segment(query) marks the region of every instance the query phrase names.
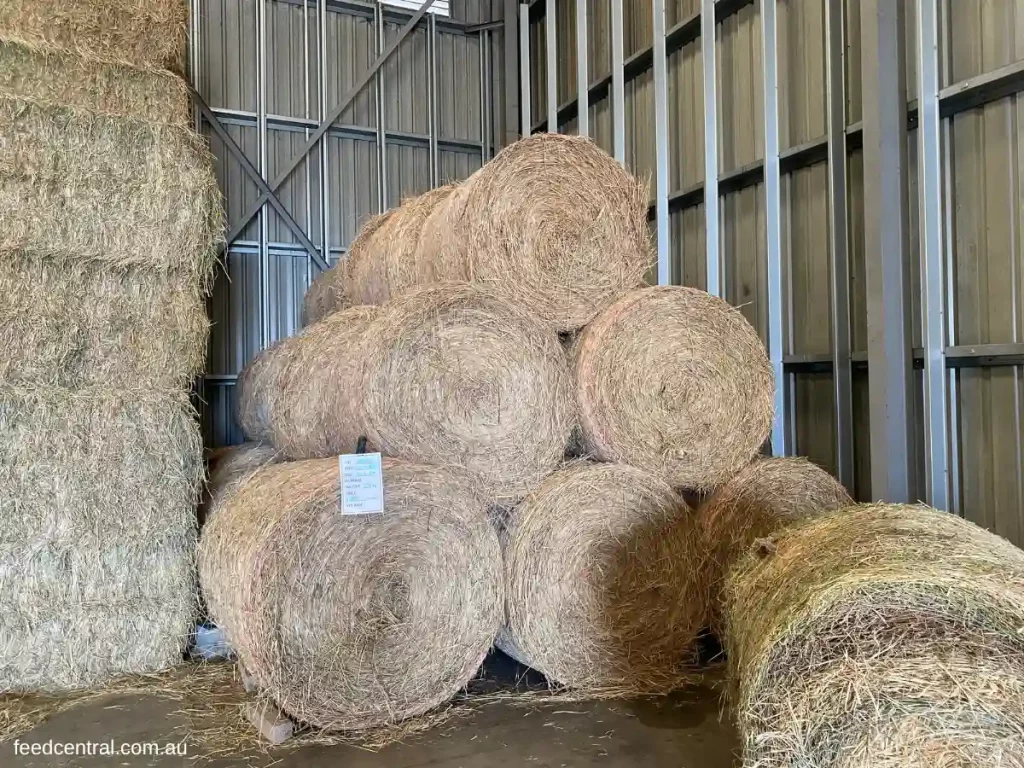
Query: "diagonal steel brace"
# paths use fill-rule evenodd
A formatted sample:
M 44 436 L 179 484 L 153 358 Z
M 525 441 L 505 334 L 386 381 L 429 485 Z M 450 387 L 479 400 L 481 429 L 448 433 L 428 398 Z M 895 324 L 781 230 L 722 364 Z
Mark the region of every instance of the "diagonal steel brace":
M 425 0 L 420 7 L 403 27 L 398 36 L 381 54 L 350 90 L 345 95 L 340 102 L 320 124 L 297 154 L 281 173 L 272 181 L 262 195 L 235 224 L 227 235 L 226 241 L 229 245 L 239 236 L 251 220 L 267 202 L 273 203 L 275 192 L 288 178 L 308 154 L 328 131 L 331 126 L 358 95 L 417 25 L 435 0 Z

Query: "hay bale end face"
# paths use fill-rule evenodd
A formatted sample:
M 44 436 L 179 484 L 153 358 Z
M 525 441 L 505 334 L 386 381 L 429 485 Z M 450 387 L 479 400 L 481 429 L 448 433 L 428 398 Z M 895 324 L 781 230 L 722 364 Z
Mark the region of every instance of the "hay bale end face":
M 90 114 L 64 108 L 41 107 L 22 100 L 0 99 L 0 131 L 6 139 L 0 146 L 0 251 L 17 251 L 58 261 L 98 261 L 117 268 L 141 267 L 153 271 L 176 271 L 206 285 L 212 274 L 222 223 L 221 199 L 208 150 L 202 140 L 189 130 L 132 119 Z
M 730 574 L 727 589 L 727 650 L 737 691 L 735 703 L 745 751 L 745 764 L 770 768 L 795 765 L 900 768 L 909 765 L 975 766 L 1024 764 L 1024 746 L 1024 553 L 1004 540 L 953 515 L 921 507 L 893 505 L 862 505 L 805 521 L 773 535 L 771 546 L 747 556 Z
M 844 487 L 832 476 L 805 458 L 788 457 L 757 459 L 734 476 L 699 507 L 697 517 L 707 561 L 708 581 L 711 591 L 709 598 L 711 616 L 710 627 L 719 632 L 722 628 L 720 611 L 721 593 L 724 579 L 730 568 L 748 552 L 755 540 L 768 536 L 781 528 L 805 518 L 853 506 L 854 502 Z
M 580 335 L 574 351 L 577 396 L 584 446 L 595 458 L 643 467 L 665 478 L 674 487 L 706 492 L 725 482 L 751 460 L 769 434 L 773 413 L 773 374 L 762 342 L 744 317 L 726 302 L 697 289 L 669 286 L 634 290 L 601 313 Z
M 424 230 L 423 254 L 448 265 L 467 264 L 470 280 L 493 287 L 562 332 L 580 328 L 624 292 L 639 286 L 653 258 L 647 221 L 648 194 L 645 186 L 629 175 L 615 160 L 588 139 L 551 134 L 538 134 L 513 143 L 464 182 L 460 194 L 451 196 L 447 209 Z
M 138 267 L 120 271 L 95 262 L 56 264 L 47 259 L 9 253 L 0 257 L 0 348 L 6 352 L 0 362 L 0 379 L 11 385 L 45 384 L 72 387 L 186 389 L 205 365 L 208 322 L 203 294 L 196 282 L 176 273 L 150 274 Z
M 202 588 L 214 620 L 223 628 L 246 670 L 269 697 L 296 719 L 327 730 L 358 730 L 384 725 L 420 715 L 446 702 L 475 675 L 500 625 L 502 597 L 500 546 L 486 514 L 486 501 L 476 492 L 472 479 L 448 470 L 384 459 L 384 513 L 379 515 L 341 515 L 336 458 L 277 464 L 258 471 L 225 501 L 205 531 L 199 549 Z
M 91 61 L 115 62 L 148 69 L 178 69 L 184 58 L 188 12 L 186 3 L 181 0 L 6 0 L 0 6 L 0 39 L 19 43 L 37 50 L 69 53 Z
M 441 284 L 418 288 L 385 306 L 368 331 L 363 392 L 369 440 L 386 454 L 434 464 L 461 466 L 478 477 L 493 501 L 502 502 L 518 499 L 536 485 L 561 462 L 574 419 L 570 378 L 564 352 L 551 328 L 503 296 L 468 284 Z
M 500 644 L 553 681 L 579 690 L 622 694 L 667 692 L 680 686 L 695 659 L 694 642 L 704 616 L 706 588 L 701 579 L 699 541 L 691 511 L 662 479 L 625 465 L 580 463 L 552 474 L 512 512 L 505 537 L 507 627 Z

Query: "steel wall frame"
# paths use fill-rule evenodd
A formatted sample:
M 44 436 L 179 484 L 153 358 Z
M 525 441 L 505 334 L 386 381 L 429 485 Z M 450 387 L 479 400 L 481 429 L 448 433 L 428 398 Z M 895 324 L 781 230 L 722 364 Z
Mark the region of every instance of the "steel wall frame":
M 701 0 L 699 10 L 665 30 L 663 0 L 653 0 L 655 34 L 651 44 L 624 57 L 622 0 L 610 0 L 610 71 L 586 84 L 586 37 L 577 31 L 577 81 L 574 95 L 552 108 L 549 96 L 548 117 L 539 121 L 522 111 L 524 134 L 553 129 L 580 117 L 580 110 L 610 99 L 614 156 L 625 164 L 625 85 L 654 70 L 656 196 L 648 212 L 658 231 L 658 280 L 664 282 L 668 244 L 664 235 L 668 214 L 705 204 L 708 196 L 719 196 L 765 183 L 769 295 L 768 350 L 781 385 L 777 398 L 777 421 L 773 431 L 773 453 L 790 453 L 794 433 L 792 375 L 808 372 L 833 373 L 837 474 L 849 489 L 853 484 L 852 370 L 870 370 L 869 357 L 893 377 L 889 383 L 903 392 L 899 434 L 892 433 L 873 462 L 884 475 L 875 480 L 872 496 L 892 500 L 909 499 L 915 484 L 910 464 L 909 373 L 913 368 L 925 370 L 925 423 L 928 478 L 921 479 L 926 501 L 940 508 L 956 510 L 959 450 L 949 433 L 956 420 L 955 369 L 1024 364 L 1024 343 L 956 345 L 952 302 L 950 160 L 947 133 L 953 116 L 1024 91 L 1024 60 L 942 87 L 938 59 L 941 19 L 938 0 L 914 0 L 919 21 L 916 57 L 919 99 L 907 100 L 903 126 L 890 120 L 880 127 L 877 105 L 866 137 L 864 121 L 847 122 L 846 108 L 844 0 L 826 0 L 826 103 L 828 127 L 824 135 L 780 151 L 778 147 L 777 55 L 766 56 L 775 49 L 775 0 L 762 0 L 762 27 L 766 157 L 721 174 L 717 169 L 717 152 L 707 139 L 718 140 L 717 120 L 705 111 L 705 180 L 682 188 L 667 191 L 666 135 L 670 128 L 665 107 L 665 59 L 701 37 L 710 37 L 717 24 L 751 4 L 754 0 Z M 898 334 L 895 346 L 878 335 L 873 355 L 851 350 L 847 157 L 867 144 L 892 148 L 906 129 L 919 127 L 923 348 L 911 349 L 909 328 Z M 778 178 L 819 163 L 828 163 L 829 250 L 832 347 L 830 354 L 792 354 L 785 346 L 780 217 Z M 555 4 L 546 0 L 523 0 L 520 6 L 521 64 L 525 79 L 530 75 L 529 24 L 538 22 Z M 879 233 L 900 253 L 906 254 L 906 209 L 895 220 L 888 205 Z M 706 258 L 713 291 L 719 223 L 706 204 L 707 247 Z M 863 28 L 872 23 L 877 40 L 879 16 L 895 8 L 884 0 L 862 0 Z M 704 47 L 704 101 L 714 92 L 714 45 Z M 887 310 L 895 319 L 909 316 L 904 285 L 890 294 Z M 891 64 L 905 61 L 904 38 L 889 34 L 884 53 Z M 888 395 L 872 402 L 873 427 L 892 423 Z M 897 446 L 899 471 L 881 470 L 894 440 Z M 890 161 L 906 182 L 907 162 L 893 151 Z M 877 65 L 878 50 L 862 55 L 865 70 Z M 575 0 L 577 21 L 586 18 L 586 0 Z
M 493 155 L 494 128 L 491 108 L 490 62 L 492 31 L 507 26 L 500 22 L 473 26 L 425 13 L 432 0 L 424 0 L 417 12 L 382 5 L 381 0 L 256 0 L 256 111 L 210 107 L 199 92 L 192 90 L 195 107 L 194 128 L 200 133 L 207 124 L 258 190 L 261 198 L 233 226 L 224 247 L 225 254 L 259 258 L 259 290 L 258 305 L 261 349 L 273 342 L 269 272 L 272 259 L 306 257 L 308 281 L 348 251 L 345 247 L 330 246 L 331 209 L 328 152 L 319 152 L 319 247 L 312 242 L 312 211 L 307 207 L 305 228 L 295 221 L 276 192 L 299 165 L 310 162 L 309 152 L 329 137 L 372 141 L 376 144 L 378 177 L 378 204 L 382 209 L 399 201 L 387 199 L 387 152 L 390 147 L 411 146 L 429 151 L 429 174 L 432 187 L 440 182 L 440 150 L 479 153 L 482 164 Z M 480 41 L 480 142 L 440 138 L 438 100 L 437 43 L 440 32 L 478 37 Z M 300 6 L 303 10 L 304 69 L 303 118 L 270 113 L 267 86 L 267 10 L 273 3 Z M 414 29 L 427 30 L 428 134 L 422 134 L 386 129 L 384 117 L 386 78 L 382 65 Z M 332 12 L 373 19 L 377 59 L 338 105 L 328 103 L 326 68 L 328 59 L 327 20 Z M 306 140 L 303 148 L 286 169 L 278 169 L 277 179 L 269 179 L 268 143 L 270 131 L 300 133 Z M 342 124 L 336 119 L 361 90 L 372 82 L 377 95 L 376 127 Z M 188 65 L 191 83 L 201 83 L 203 24 L 202 0 L 190 0 Z M 225 128 L 232 125 L 256 129 L 258 158 L 255 163 L 247 157 Z M 286 243 L 270 241 L 268 211 L 273 209 L 298 242 Z M 199 396 L 206 401 L 206 386 L 232 386 L 237 380 L 237 374 L 211 372 L 198 381 Z M 311 43 L 317 46 L 318 93 L 310 91 Z M 385 23 L 405 25 L 390 45 L 385 45 Z M 255 217 L 260 238 L 251 241 L 240 237 Z M 318 20 L 316 40 L 310 40 L 310 13 Z M 516 52 L 505 51 L 506 60 L 516 61 Z

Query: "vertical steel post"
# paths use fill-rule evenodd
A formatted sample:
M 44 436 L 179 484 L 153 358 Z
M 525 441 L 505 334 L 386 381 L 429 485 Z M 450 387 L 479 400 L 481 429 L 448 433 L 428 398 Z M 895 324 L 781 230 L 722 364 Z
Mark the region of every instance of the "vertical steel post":
M 382 213 L 388 209 L 389 205 L 387 170 L 387 157 L 384 100 L 384 88 L 385 66 L 375 74 L 377 137 L 378 200 L 378 212 Z M 386 46 L 385 37 L 385 25 L 381 0 L 377 0 L 374 6 L 374 26 L 376 46 L 375 56 L 379 58 Z
M 940 135 L 941 119 L 939 108 L 939 20 L 936 0 L 917 0 L 918 135 L 919 211 L 921 252 L 922 322 L 924 353 L 924 416 L 926 463 L 928 471 L 926 501 L 935 508 L 949 510 L 947 392 L 947 375 L 945 353 L 945 262 L 943 247 L 942 168 Z
M 259 161 L 259 172 L 265 179 L 269 174 L 269 161 L 267 115 L 267 82 L 266 0 L 259 0 L 257 7 L 257 68 Z M 264 204 L 260 212 L 260 241 L 259 246 L 260 260 L 259 274 L 260 294 L 261 348 L 267 348 L 272 342 L 272 330 L 271 317 L 269 236 L 268 205 Z
M 482 34 L 482 43 L 484 51 L 484 73 L 482 86 L 486 108 L 484 120 L 484 158 L 485 162 L 490 160 L 493 154 L 494 140 L 494 116 L 495 112 L 492 88 L 493 84 L 492 57 L 493 50 L 492 43 L 492 31 L 484 30 Z
M 768 282 L 768 349 L 775 380 L 774 408 L 775 412 L 771 435 L 771 448 L 773 456 L 785 456 L 789 451 L 788 433 L 786 428 L 787 380 L 783 361 L 785 350 L 782 270 L 781 205 L 781 180 L 778 125 L 777 14 L 776 0 L 762 0 L 761 25 L 763 60 L 763 87 L 765 215 Z
M 192 84 L 200 92 L 201 33 L 199 0 L 190 0 L 189 51 L 189 74 Z M 202 120 L 199 109 L 193 104 L 193 116 L 194 128 L 197 133 L 201 133 Z
M 558 120 L 558 68 L 557 45 L 557 0 L 546 0 L 545 28 L 546 32 L 547 113 L 547 129 L 549 133 L 558 133 L 560 128 Z
M 480 161 L 483 166 L 487 161 L 487 111 L 486 72 L 485 58 L 486 54 L 486 31 L 481 30 L 477 35 L 479 54 L 478 58 L 479 70 L 478 74 L 480 83 L 479 100 L 480 116 L 479 130 L 480 140 Z
M 440 184 L 440 177 L 438 139 L 438 99 L 436 51 L 437 38 L 435 14 L 429 14 L 428 19 L 427 35 L 428 117 L 430 187 L 434 188 Z
M 705 228 L 707 273 L 706 290 L 717 297 L 722 295 L 720 248 L 718 179 L 719 175 L 718 150 L 716 37 L 715 0 L 701 0 L 701 35 L 703 78 L 705 175 L 704 182 Z
M 322 251 L 325 262 L 330 263 L 331 208 L 330 195 L 329 133 L 324 135 L 319 144 L 320 156 L 320 204 Z M 328 112 L 328 13 L 325 2 L 318 2 L 319 78 L 319 121 L 326 119 Z
M 577 60 L 577 133 L 581 136 L 589 136 L 590 132 L 589 123 L 589 111 L 588 20 L 588 0 L 576 0 L 576 38 Z
M 621 164 L 625 165 L 625 96 L 624 73 L 623 0 L 611 0 L 612 100 L 613 132 L 613 156 Z
M 309 0 L 303 0 L 303 50 L 304 54 L 303 65 L 303 100 L 304 104 L 303 115 L 306 120 L 311 120 L 310 102 L 311 98 L 309 20 Z M 312 240 L 313 233 L 312 220 L 312 199 L 311 160 L 308 156 L 305 160 L 306 230 Z M 306 260 L 306 281 L 307 289 L 313 279 L 313 258 L 307 253 Z M 330 264 L 330 255 L 321 249 L 321 254 L 324 258 L 325 263 Z M 304 132 L 307 141 L 310 133 L 307 127 Z
M 667 63 L 666 43 L 665 0 L 653 0 L 653 59 L 656 165 L 656 221 L 657 243 L 657 277 L 659 285 L 669 285 L 672 279 L 668 199 L 670 182 L 669 175 L 668 144 Z
M 827 0 L 825 11 L 826 33 L 826 81 L 828 137 L 829 234 L 830 244 L 831 312 L 833 343 L 833 386 L 835 402 L 835 454 L 838 479 L 851 492 L 854 484 L 853 430 L 849 256 L 848 251 L 846 115 L 844 0 Z
M 503 37 L 504 121 L 504 137 L 501 146 L 507 146 L 514 142 L 519 136 L 517 129 L 520 117 L 519 85 L 517 78 L 520 68 L 518 57 L 519 47 L 519 33 L 517 0 L 504 0 L 503 9 Z
M 909 303 L 907 188 L 907 111 L 904 43 L 905 5 L 887 0 L 861 0 L 861 23 L 863 44 L 864 190 L 867 301 L 872 498 L 892 502 L 913 502 L 913 456 L 910 426 L 912 387 L 912 354 Z
M 520 7 L 519 39 L 520 47 L 520 59 L 519 68 L 520 72 L 522 136 L 526 137 L 530 136 L 532 123 L 531 108 L 531 72 L 529 7 L 523 3 Z

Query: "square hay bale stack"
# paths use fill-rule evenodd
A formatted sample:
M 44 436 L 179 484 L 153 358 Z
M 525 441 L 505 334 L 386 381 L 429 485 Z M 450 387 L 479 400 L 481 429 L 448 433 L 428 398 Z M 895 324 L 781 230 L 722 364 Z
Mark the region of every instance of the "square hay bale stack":
M 126 64 L 93 62 L 68 53 L 37 51 L 16 43 L 0 42 L 0 96 L 20 99 L 46 106 L 61 106 L 110 116 L 133 117 L 153 123 L 173 125 L 183 129 L 190 127 L 192 115 L 191 103 L 185 81 L 169 72 L 143 70 Z
M 177 272 L 151 274 L 137 267 L 124 270 L 110 269 L 95 263 L 56 264 L 52 261 L 15 254 L 0 254 L 0 346 L 6 352 L 0 359 L 0 380 L 12 385 L 44 384 L 71 387 L 182 389 L 189 387 L 204 365 L 209 324 L 203 290 L 197 282 Z
M 185 0 L 5 0 L 0 5 L 0 39 L 20 43 L 38 50 L 63 51 L 91 61 L 120 62 L 147 69 L 174 69 L 183 60 L 188 14 Z
M 135 119 L 40 105 L 20 99 L 0 99 L 0 251 L 19 251 L 60 261 L 96 261 L 115 268 L 141 267 L 153 271 L 178 271 L 200 282 L 208 281 L 215 251 L 215 234 L 223 224 L 220 197 L 208 149 L 201 138 L 187 129 Z
M 179 661 L 196 612 L 194 565 L 196 533 L 195 508 L 202 476 L 201 437 L 187 394 L 37 386 L 30 389 L 0 388 L 0 690 L 63 690 L 89 686 L 119 675 L 159 670 Z

